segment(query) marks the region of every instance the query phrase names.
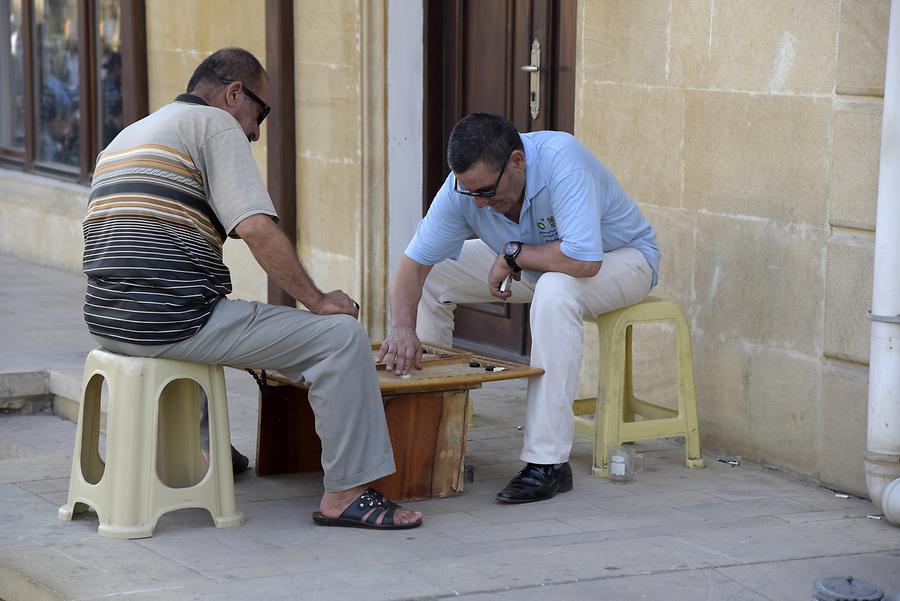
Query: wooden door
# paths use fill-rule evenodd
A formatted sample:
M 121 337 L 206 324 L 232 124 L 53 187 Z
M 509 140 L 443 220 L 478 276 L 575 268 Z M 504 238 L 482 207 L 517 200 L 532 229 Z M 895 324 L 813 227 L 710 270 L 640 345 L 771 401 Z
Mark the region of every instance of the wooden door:
M 503 115 L 522 132 L 550 129 L 572 132 L 574 123 L 576 0 L 432 0 L 425 3 L 425 42 L 424 213 L 449 172 L 446 162 L 446 147 L 450 132 L 458 120 L 469 113 L 481 111 Z M 510 305 L 503 303 L 460 305 L 456 312 L 454 346 L 518 360 L 526 360 L 529 350 L 528 305 Z M 531 64 L 535 43 L 540 47 L 539 84 L 532 89 L 533 76 L 520 68 Z M 531 104 L 533 91 L 538 94 L 539 105 L 534 115 Z

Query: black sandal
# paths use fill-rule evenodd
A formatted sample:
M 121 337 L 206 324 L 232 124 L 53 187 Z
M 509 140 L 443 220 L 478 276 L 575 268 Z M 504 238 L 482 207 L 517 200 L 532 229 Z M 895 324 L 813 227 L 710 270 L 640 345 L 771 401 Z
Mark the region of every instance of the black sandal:
M 317 525 L 326 526 L 349 527 L 380 529 L 408 529 L 417 527 L 422 524 L 422 520 L 408 524 L 395 524 L 393 518 L 395 511 L 400 506 L 391 501 L 385 499 L 383 495 L 372 488 L 368 488 L 360 495 L 343 511 L 339 517 L 333 518 L 327 517 L 318 511 L 313 513 L 313 520 Z M 381 522 L 377 523 L 378 517 L 385 515 Z M 367 519 L 362 519 L 371 511 Z

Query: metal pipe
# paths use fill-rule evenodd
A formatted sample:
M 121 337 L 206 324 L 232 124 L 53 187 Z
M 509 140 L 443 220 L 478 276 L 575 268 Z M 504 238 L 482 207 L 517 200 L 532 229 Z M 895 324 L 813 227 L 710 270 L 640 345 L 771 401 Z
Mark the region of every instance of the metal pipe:
M 892 0 L 888 38 L 876 225 L 871 323 L 871 350 L 870 357 L 866 465 L 866 483 L 871 500 L 892 524 L 900 527 L 900 325 L 897 318 L 900 314 L 900 0 Z

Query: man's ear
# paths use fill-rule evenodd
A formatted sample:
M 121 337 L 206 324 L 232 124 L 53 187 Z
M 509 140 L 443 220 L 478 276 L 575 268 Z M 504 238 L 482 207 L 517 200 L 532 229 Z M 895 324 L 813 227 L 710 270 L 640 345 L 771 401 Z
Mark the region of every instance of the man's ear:
M 230 107 L 237 105 L 239 100 L 239 93 L 241 89 L 241 82 L 233 82 L 225 87 L 224 92 L 226 105 Z
M 516 149 L 511 153 L 511 157 L 513 162 L 513 166 L 516 170 L 520 171 L 524 171 L 525 167 L 525 156 L 523 150 Z

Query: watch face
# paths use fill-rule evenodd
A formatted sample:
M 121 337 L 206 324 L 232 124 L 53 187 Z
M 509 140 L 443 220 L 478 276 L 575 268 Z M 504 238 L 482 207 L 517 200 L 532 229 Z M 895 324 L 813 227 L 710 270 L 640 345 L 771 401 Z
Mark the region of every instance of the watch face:
M 504 246 L 503 252 L 505 256 L 511 257 L 515 258 L 520 250 L 520 244 L 517 242 L 507 242 Z

